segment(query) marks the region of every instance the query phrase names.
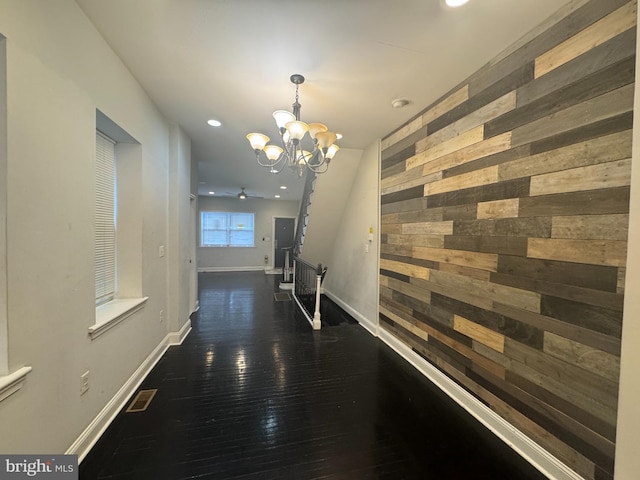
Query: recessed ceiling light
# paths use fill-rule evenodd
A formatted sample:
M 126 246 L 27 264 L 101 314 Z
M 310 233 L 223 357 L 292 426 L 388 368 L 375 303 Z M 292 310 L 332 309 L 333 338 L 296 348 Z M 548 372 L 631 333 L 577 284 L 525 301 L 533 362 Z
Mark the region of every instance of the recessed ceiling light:
M 277 198 L 280 198 L 280 195 L 277 194 L 273 197 Z
M 452 8 L 456 8 L 462 6 L 467 3 L 468 3 L 469 0 L 445 0 L 446 5 Z
M 287 188 L 287 187 L 283 185 L 279 187 L 281 188 L 279 189 L 286 190 Z
M 209 191 L 209 193 L 208 191 L 209 195 L 213 195 L 216 193 L 213 191 Z
M 217 127 L 221 126 L 221 122 L 219 120 L 213 119 L 209 119 L 207 122 L 207 124 L 213 127 Z

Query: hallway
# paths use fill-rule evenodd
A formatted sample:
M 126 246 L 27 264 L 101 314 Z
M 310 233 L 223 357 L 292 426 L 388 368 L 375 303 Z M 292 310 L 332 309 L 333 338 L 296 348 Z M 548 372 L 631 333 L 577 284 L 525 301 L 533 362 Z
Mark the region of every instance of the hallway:
M 193 330 L 181 346 L 171 347 L 142 384 L 141 389 L 159 389 L 146 412 L 120 414 L 80 466 L 80 479 L 316 479 L 534 479 L 546 478 L 468 416 L 389 348 L 352 321 L 346 321 L 335 308 L 323 311 L 323 330 L 314 332 L 292 301 L 273 301 L 280 277 L 257 272 L 199 274 L 200 311 L 193 321 Z

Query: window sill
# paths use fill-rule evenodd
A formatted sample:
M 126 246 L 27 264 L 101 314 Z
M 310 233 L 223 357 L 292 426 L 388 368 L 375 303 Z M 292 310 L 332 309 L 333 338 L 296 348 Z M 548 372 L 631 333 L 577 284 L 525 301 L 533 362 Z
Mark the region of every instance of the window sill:
M 125 298 L 115 299 L 96 308 L 96 323 L 89 328 L 89 333 L 92 339 L 95 339 L 124 320 L 143 308 L 148 298 L 149 297 L 142 297 L 140 298 Z
M 22 388 L 27 375 L 33 368 L 29 366 L 25 366 L 13 373 L 5 376 L 0 376 L 0 402 L 4 400 Z

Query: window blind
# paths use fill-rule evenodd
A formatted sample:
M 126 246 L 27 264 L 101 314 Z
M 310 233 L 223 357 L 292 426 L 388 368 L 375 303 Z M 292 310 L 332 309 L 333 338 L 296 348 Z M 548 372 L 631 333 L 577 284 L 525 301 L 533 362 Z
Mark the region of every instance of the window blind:
M 116 286 L 116 227 L 115 196 L 116 192 L 115 161 L 115 142 L 99 132 L 96 132 L 96 177 L 95 250 L 95 275 L 96 305 L 107 302 L 114 298 Z

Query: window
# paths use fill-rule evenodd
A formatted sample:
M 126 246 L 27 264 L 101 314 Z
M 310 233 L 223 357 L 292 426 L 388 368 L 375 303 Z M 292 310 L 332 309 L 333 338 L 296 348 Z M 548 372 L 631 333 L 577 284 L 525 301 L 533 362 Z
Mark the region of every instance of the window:
M 200 244 L 204 247 L 254 247 L 254 213 L 222 212 L 202 212 L 201 214 L 201 235 Z
M 142 147 L 134 138 L 100 111 L 96 110 L 95 195 L 96 214 L 95 221 L 95 293 L 96 314 L 95 323 L 89 327 L 90 337 L 95 339 L 144 307 L 147 299 L 142 293 L 142 193 L 143 189 L 142 174 Z
M 95 278 L 96 306 L 114 299 L 116 290 L 116 173 L 115 150 L 115 142 L 98 131 L 96 135 L 96 207 L 95 230 Z

